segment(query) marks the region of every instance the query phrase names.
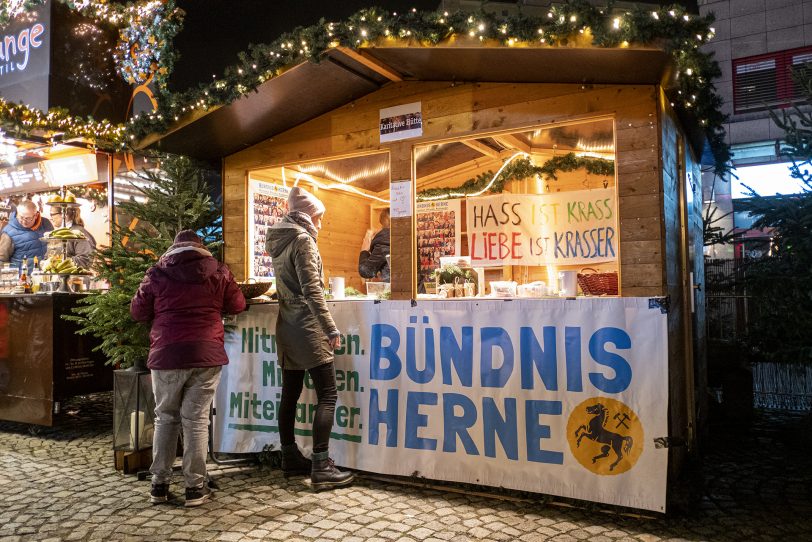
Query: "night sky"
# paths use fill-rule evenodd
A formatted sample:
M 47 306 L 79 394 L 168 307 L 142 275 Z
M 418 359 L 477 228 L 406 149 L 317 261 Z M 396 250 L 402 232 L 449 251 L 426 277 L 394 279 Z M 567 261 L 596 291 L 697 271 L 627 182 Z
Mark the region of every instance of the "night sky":
M 213 74 L 220 75 L 225 67 L 237 63 L 237 53 L 246 50 L 250 43 L 270 43 L 283 33 L 291 30 L 298 26 L 309 26 L 318 22 L 320 18 L 333 21 L 339 21 L 365 7 L 377 6 L 396 11 L 404 11 L 413 7 L 422 10 L 434 11 L 440 6 L 440 0 L 222 0 L 178 0 L 177 4 L 187 13 L 183 30 L 175 39 L 175 45 L 182 58 L 177 62 L 170 84 L 172 90 L 182 90 L 197 83 L 210 81 Z

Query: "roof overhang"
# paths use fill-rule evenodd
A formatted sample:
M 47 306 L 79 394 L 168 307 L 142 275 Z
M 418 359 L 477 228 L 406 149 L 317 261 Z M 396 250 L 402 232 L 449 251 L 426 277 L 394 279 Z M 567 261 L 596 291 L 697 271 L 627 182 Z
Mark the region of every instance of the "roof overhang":
M 473 82 L 599 84 L 664 84 L 671 76 L 670 56 L 658 48 L 587 48 L 551 47 L 547 48 L 471 47 L 449 45 L 430 47 L 373 47 L 351 50 L 337 48 L 328 50 L 318 63 L 302 63 L 265 82 L 253 92 L 228 105 L 181 119 L 165 133 L 149 136 L 139 145 L 209 161 L 218 160 L 265 140 L 373 92 L 390 82 L 403 80 Z

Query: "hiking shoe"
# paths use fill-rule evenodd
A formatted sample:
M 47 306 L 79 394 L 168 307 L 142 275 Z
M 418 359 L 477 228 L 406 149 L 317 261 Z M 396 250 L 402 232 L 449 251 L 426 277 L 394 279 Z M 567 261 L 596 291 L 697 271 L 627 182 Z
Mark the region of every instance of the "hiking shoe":
M 169 483 L 163 484 L 153 484 L 151 487 L 150 496 L 150 500 L 152 504 L 158 504 L 168 502 L 170 496 L 169 493 Z
M 205 484 L 204 485 L 196 488 L 186 488 L 185 495 L 185 507 L 193 507 L 201 505 L 210 500 L 213 493 L 211 489 Z
M 354 478 L 354 473 L 337 469 L 332 459 L 328 458 L 324 459 L 315 459 L 312 461 L 311 484 L 314 490 L 329 489 L 344 487 L 351 484 Z

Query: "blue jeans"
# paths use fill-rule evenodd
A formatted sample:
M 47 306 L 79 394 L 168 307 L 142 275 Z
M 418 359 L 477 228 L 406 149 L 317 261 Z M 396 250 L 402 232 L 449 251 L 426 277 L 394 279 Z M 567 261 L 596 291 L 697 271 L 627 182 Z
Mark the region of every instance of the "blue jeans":
M 221 374 L 221 366 L 215 367 L 152 371 L 152 383 L 155 400 L 155 428 L 153 442 L 153 462 L 150 468 L 153 484 L 171 483 L 172 468 L 176 455 L 179 432 L 183 427 L 183 472 L 186 488 L 201 487 L 207 481 L 206 457 L 208 446 L 209 411 Z

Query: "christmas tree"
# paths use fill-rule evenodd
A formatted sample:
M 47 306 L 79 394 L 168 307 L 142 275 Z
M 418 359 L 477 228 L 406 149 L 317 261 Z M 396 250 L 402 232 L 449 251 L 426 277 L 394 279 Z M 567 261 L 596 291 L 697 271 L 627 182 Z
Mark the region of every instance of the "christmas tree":
M 746 271 L 746 288 L 751 300 L 750 323 L 747 342 L 760 359 L 794 363 L 812 363 L 812 335 L 809 331 L 812 326 L 812 174 L 809 169 L 812 164 L 812 113 L 798 107 L 782 110 L 780 115 L 772 111 L 773 121 L 785 132 L 785 138 L 780 146 L 781 154 L 792 161 L 790 168 L 791 176 L 802 181 L 802 193 L 764 197 L 750 190 L 752 198 L 746 209 L 758 217 L 752 228 L 762 228 L 771 231 L 771 250 L 768 256 L 749 265 Z M 804 90 L 804 104 L 812 98 L 812 72 L 806 67 L 795 72 L 796 80 Z
M 203 170 L 188 158 L 174 155 L 157 156 L 158 168 L 138 173 L 147 186 L 133 185 L 144 197 L 117 204 L 116 209 L 116 222 L 112 227 L 111 246 L 99 250 L 93 264 L 93 270 L 110 284 L 109 291 L 89 295 L 73 310 L 74 314 L 65 318 L 80 324 L 79 334 L 92 334 L 103 342 L 97 347 L 108 357 L 108 363 L 122 368 L 145 364 L 149 349 L 149 326 L 132 320 L 129 310 L 130 302 L 146 272 L 168 248 L 179 231 L 189 229 L 197 231 L 214 255 L 218 254 L 222 239 L 221 216 L 219 208 L 210 195 Z

